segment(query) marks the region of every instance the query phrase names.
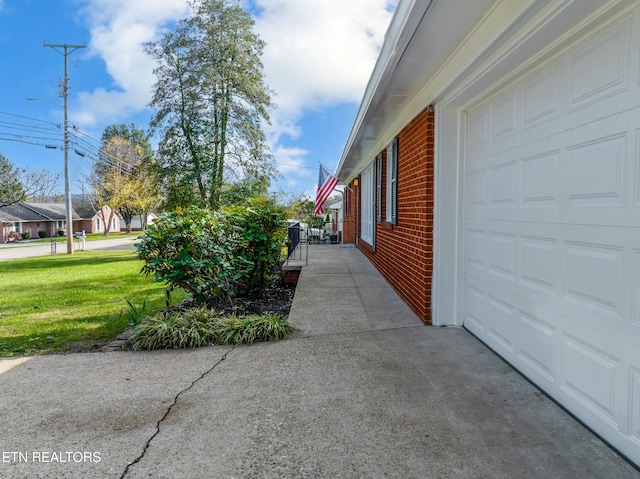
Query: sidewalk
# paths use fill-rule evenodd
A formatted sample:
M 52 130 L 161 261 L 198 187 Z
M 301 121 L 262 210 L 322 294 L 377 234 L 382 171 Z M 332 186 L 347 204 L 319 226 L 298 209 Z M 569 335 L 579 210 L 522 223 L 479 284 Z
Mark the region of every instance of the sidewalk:
M 127 352 L 76 354 L 0 360 L 0 477 L 16 478 L 210 478 L 594 478 L 640 478 L 640 473 L 576 422 L 463 329 L 424 327 L 358 250 L 320 244 L 310 250 L 309 264 L 303 268 L 289 319 L 301 329 L 290 340 L 237 347 L 212 347 L 189 351 Z
M 51 255 L 51 243 L 20 243 L 18 244 L 0 244 L 0 261 L 23 258 Z M 93 241 L 87 241 L 85 244 L 85 250 L 125 249 L 134 249 L 135 236 L 130 238 L 116 238 Z M 56 244 L 56 255 L 66 254 L 66 243 L 60 242 Z M 74 237 L 74 247 L 76 251 L 81 250 L 81 241 Z

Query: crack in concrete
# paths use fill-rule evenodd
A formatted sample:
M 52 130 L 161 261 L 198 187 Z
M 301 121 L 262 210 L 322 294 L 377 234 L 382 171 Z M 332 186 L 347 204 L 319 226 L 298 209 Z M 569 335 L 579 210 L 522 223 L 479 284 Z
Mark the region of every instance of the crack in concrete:
M 130 468 L 139 462 L 143 459 L 154 438 L 157 437 L 160 432 L 161 425 L 168 416 L 182 394 L 188 391 L 196 385 L 201 380 L 215 369 L 220 363 L 227 359 L 227 356 L 236 348 L 234 347 L 228 351 L 211 367 L 194 380 L 193 380 L 189 386 L 181 390 L 175 395 L 173 400 L 161 418 L 156 422 L 156 430 L 146 442 L 140 455 L 126 466 L 119 479 L 124 479 L 128 473 Z

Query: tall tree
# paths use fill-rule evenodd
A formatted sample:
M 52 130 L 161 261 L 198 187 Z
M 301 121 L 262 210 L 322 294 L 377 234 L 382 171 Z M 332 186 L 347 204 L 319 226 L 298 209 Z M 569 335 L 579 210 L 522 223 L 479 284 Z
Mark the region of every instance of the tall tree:
M 270 164 L 261 122 L 269 120 L 268 110 L 272 105 L 269 91 L 265 84 L 261 59 L 264 43 L 253 31 L 253 20 L 239 5 L 238 0 L 192 0 L 193 17 L 178 22 L 174 31 L 165 34 L 159 41 L 145 44 L 146 51 L 158 62 L 154 72 L 156 76 L 150 107 L 156 109 L 151 125 L 161 133 L 158 155 L 168 193 L 168 204 L 172 207 L 193 204 L 215 208 L 219 206 L 222 187 L 229 169 L 270 174 Z
M 25 200 L 26 196 L 25 188 L 20 179 L 20 173 L 8 159 L 1 154 L 0 155 L 0 208 Z

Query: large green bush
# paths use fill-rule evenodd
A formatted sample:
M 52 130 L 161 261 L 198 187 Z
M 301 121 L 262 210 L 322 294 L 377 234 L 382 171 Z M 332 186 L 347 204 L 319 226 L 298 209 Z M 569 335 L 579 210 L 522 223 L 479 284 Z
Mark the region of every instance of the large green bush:
M 248 201 L 248 205 L 228 207 L 216 212 L 202 209 L 175 212 L 164 215 L 148 228 L 137 247 L 139 256 L 145 261 L 142 273 L 153 274 L 158 281 L 163 281 L 188 291 L 198 303 L 213 306 L 225 300 L 231 301 L 234 297 L 248 294 L 264 286 L 269 269 L 279 262 L 282 249 L 286 239 L 285 218 L 284 212 L 271 199 L 255 198 Z
M 261 197 L 248 199 L 247 206 L 234 206 L 223 208 L 224 215 L 229 222 L 239 230 L 246 243 L 238 254 L 251 263 L 246 275 L 239 280 L 239 294 L 246 294 L 252 291 L 259 291 L 263 289 L 269 271 L 275 266 L 279 264 L 280 256 L 287 239 L 286 222 L 286 217 L 284 209 L 276 205 L 273 199 Z
M 179 211 L 163 215 L 148 228 L 137 246 L 139 257 L 145 261 L 142 271 L 146 275 L 154 274 L 156 281 L 164 281 L 174 287 L 179 287 L 191 294 L 196 302 L 213 306 L 224 300 L 229 300 L 236 295 L 238 282 L 253 264 L 236 253 L 246 247 L 246 242 L 239 230 L 229 223 L 221 213 L 200 209 L 193 209 L 188 211 Z

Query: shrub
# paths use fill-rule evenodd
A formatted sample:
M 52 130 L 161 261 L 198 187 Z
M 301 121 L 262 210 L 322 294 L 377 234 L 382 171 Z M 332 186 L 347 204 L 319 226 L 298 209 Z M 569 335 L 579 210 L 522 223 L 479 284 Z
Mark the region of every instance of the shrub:
M 163 281 L 183 289 L 192 295 L 196 302 L 213 306 L 222 300 L 230 300 L 236 293 L 238 281 L 253 264 L 237 253 L 246 247 L 246 241 L 237 229 L 227 222 L 222 214 L 201 209 L 194 209 L 186 212 L 180 211 L 163 215 L 148 228 L 137 246 L 138 256 L 146 262 L 141 273 L 154 275 L 157 281 Z
M 47 238 L 48 236 L 48 232 L 44 230 L 40 230 L 39 232 L 38 230 L 38 236 L 41 238 Z
M 65 235 L 65 231 L 63 230 L 58 230 L 57 233 L 58 236 L 61 237 Z
M 173 349 L 202 347 L 210 343 L 214 336 L 210 321 L 212 312 L 205 308 L 198 308 L 177 313 L 173 313 L 152 317 L 146 317 L 134 328 L 129 340 L 133 350 Z
M 22 233 L 22 238 L 23 240 L 27 240 L 30 239 L 30 232 L 26 231 Z
M 192 295 L 195 301 L 212 307 L 224 300 L 232 301 L 235 296 L 244 295 L 256 288 L 262 288 L 270 268 L 278 263 L 286 239 L 285 218 L 284 211 L 268 198 L 253 198 L 248 201 L 248 206 L 227 207 L 217 212 L 200 209 L 170 213 L 161 217 L 148 228 L 137 246 L 139 257 L 146 262 L 141 272 L 154 275 L 157 281 L 163 281 L 183 289 Z
M 247 242 L 245 247 L 237 253 L 252 264 L 246 275 L 241 278 L 239 289 L 241 294 L 245 294 L 254 289 L 262 290 L 265 284 L 266 276 L 272 267 L 278 265 L 287 239 L 286 222 L 286 217 L 284 209 L 276 205 L 273 199 L 261 197 L 248 199 L 248 206 L 236 206 L 224 208 L 223 211 L 228 221 L 240 230 L 243 237 Z

